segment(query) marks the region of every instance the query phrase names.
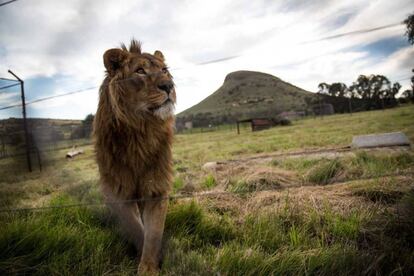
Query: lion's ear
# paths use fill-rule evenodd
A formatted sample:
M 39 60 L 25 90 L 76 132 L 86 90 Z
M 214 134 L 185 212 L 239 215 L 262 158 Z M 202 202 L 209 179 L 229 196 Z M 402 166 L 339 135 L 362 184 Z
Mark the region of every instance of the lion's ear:
M 164 61 L 164 56 L 161 51 L 157 50 L 154 52 L 154 56 L 162 61 Z
M 121 49 L 114 48 L 106 51 L 103 56 L 104 64 L 104 65 L 106 69 L 110 75 L 114 74 L 117 69 L 121 68 L 122 64 L 126 59 L 128 57 L 128 53 Z

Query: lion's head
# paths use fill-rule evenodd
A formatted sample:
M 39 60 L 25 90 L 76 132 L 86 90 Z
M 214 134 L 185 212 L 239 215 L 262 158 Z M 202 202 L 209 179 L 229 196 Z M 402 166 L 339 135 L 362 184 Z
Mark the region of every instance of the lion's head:
M 174 84 L 163 55 L 160 51 L 156 51 L 152 54 L 141 52 L 141 44 L 133 39 L 128 50 L 123 44 L 121 48 L 110 49 L 105 52 L 103 58 L 107 73 L 106 84 L 108 88 L 110 103 L 117 119 L 126 123 L 130 123 L 142 118 L 150 116 L 165 120 L 173 116 L 176 99 Z

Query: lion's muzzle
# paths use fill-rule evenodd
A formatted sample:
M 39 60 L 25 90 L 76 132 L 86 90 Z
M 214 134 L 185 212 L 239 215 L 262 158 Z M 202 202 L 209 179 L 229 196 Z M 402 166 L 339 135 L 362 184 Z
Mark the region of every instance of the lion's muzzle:
M 162 91 L 166 92 L 168 96 L 173 90 L 174 88 L 174 86 L 173 82 L 169 80 L 164 80 L 166 81 L 163 81 L 157 85 L 157 88 Z

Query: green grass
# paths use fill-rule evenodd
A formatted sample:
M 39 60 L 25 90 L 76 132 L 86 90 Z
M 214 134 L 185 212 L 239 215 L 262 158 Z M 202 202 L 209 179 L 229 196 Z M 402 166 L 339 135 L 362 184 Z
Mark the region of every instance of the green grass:
M 167 216 L 166 223 L 166 230 L 171 235 L 183 239 L 187 242 L 189 247 L 194 248 L 202 247 L 206 245 L 218 246 L 234 237 L 235 230 L 230 221 L 227 217 L 205 212 L 200 206 L 193 201 L 188 204 L 176 204 L 172 205 Z
M 0 230 L 0 274 L 5 275 L 24 275 L 28 274 L 39 275 L 101 275 L 111 272 L 114 268 L 126 271 L 133 270 L 133 253 L 128 253 L 130 246 L 112 230 L 112 226 L 106 222 L 102 211 L 93 211 L 83 208 L 53 210 L 30 214 L 14 214 L 2 218 L 4 224 Z M 57 197 L 49 203 L 53 206 L 77 202 L 67 197 Z
M 173 183 L 173 190 L 175 193 L 182 189 L 184 186 L 184 182 L 181 177 L 177 176 L 176 176 Z
M 414 166 L 414 155 L 410 152 L 381 153 L 373 152 L 358 151 L 353 155 L 348 155 L 341 157 L 336 157 L 332 160 L 325 157 L 319 158 L 311 158 L 303 157 L 297 158 L 275 159 L 269 162 L 269 166 L 279 168 L 297 173 L 299 176 L 298 182 L 325 185 L 334 182 L 340 182 L 364 178 L 371 178 L 402 174 L 410 172 Z
M 250 193 L 254 192 L 270 190 L 275 190 L 280 188 L 280 184 L 276 181 L 270 179 L 264 178 L 257 178 L 259 179 L 245 180 L 241 180 L 233 181 L 229 182 L 228 186 L 227 187 L 227 191 L 229 191 L 238 194 Z
M 410 264 L 409 244 L 403 245 L 399 242 L 397 246 L 393 246 L 390 242 L 396 238 L 388 229 L 401 226 L 395 218 L 391 218 L 389 223 L 372 232 L 376 239 L 382 234 L 382 240 L 376 241 L 376 249 L 365 248 L 367 233 L 365 227 L 370 227 L 372 221 L 382 217 L 376 209 L 354 208 L 348 212 L 339 214 L 329 205 L 324 206 L 324 212 L 318 213 L 307 204 L 299 205 L 292 203 L 279 210 L 258 216 L 251 215 L 240 225 L 234 221 L 227 222 L 225 228 L 218 231 L 224 233 L 231 233 L 231 235 L 213 239 L 199 237 L 207 229 L 214 229 L 209 231 L 216 234 L 217 228 L 206 225 L 202 218 L 211 214 L 192 202 L 180 207 L 180 213 L 186 218 L 191 218 L 191 223 L 176 214 L 177 208 L 173 212 L 177 223 L 183 227 L 173 229 L 174 237 L 170 240 L 163 271 L 167 274 L 211 275 L 216 273 L 232 275 L 302 275 L 306 274 L 329 275 L 335 274 L 346 275 L 353 275 L 365 272 L 369 274 L 387 274 L 394 270 L 402 272 L 412 271 L 414 265 Z M 394 256 L 391 263 L 386 259 L 378 259 L 378 250 L 389 253 L 398 250 L 405 253 L 398 258 Z M 402 232 L 408 240 L 413 230 L 407 227 Z M 178 266 L 174 263 L 184 264 Z
M 326 184 L 330 183 L 340 172 L 342 170 L 342 166 L 340 162 L 336 159 L 332 160 L 329 160 L 323 163 L 318 165 L 309 171 L 308 175 L 306 176 L 306 180 L 310 182 L 323 185 Z
M 387 274 L 394 270 L 406 273 L 411 272 L 414 266 L 410 262 L 413 230 L 410 217 L 402 216 L 398 218 L 388 214 L 384 216 L 376 209 L 355 206 L 349 210 L 337 211 L 328 203 L 323 205 L 320 211 L 315 210 L 309 201 L 293 201 L 287 196 L 282 208 L 258 215 L 252 213 L 241 222 L 226 216 L 220 216 L 209 211 L 195 201 L 171 203 L 166 222 L 166 244 L 163 271 L 165 275 L 205 275 L 218 273 L 231 275 L 308 274 L 329 275 L 333 274 L 350 275 L 358 274 L 367 269 L 369 273 Z M 112 221 L 108 218 L 104 209 L 75 208 L 48 211 L 40 213 L 8 215 L 2 218 L 5 224 L 0 231 L 0 271 L 3 275 L 16 274 L 52 275 L 56 274 L 79 275 L 101 275 L 107 273 L 130 275 L 135 273 L 134 250 L 118 234 Z M 405 214 L 414 214 L 413 194 L 402 199 Z M 61 196 L 55 198 L 49 203 L 53 206 L 78 202 L 71 197 Z M 388 221 L 386 224 L 375 224 L 375 229 L 367 231 L 375 220 Z M 378 261 L 378 251 L 391 255 Z M 367 247 L 366 239 L 371 236 L 375 241 L 368 239 L 368 243 L 374 243 Z M 392 256 L 393 252 L 399 252 L 403 255 Z M 371 268 L 366 265 L 376 263 Z M 406 225 L 404 219 L 411 224 Z
M 349 166 L 353 168 L 349 171 L 358 176 L 365 177 L 369 176 L 370 177 L 381 176 L 386 171 L 394 171 L 403 170 L 412 167 L 414 164 L 414 155 L 406 153 L 399 154 L 395 155 L 378 155 L 370 154 L 366 152 L 358 152 L 356 156 L 352 161 L 351 166 Z
M 399 131 L 403 131 L 413 142 L 414 138 L 414 104 L 404 107 L 386 110 L 356 113 L 351 116 L 347 114 L 327 116 L 322 119 L 308 119 L 296 121 L 290 126 L 278 127 L 258 132 L 243 131 L 239 136 L 235 129 L 225 129 L 215 132 L 201 133 L 183 134 L 176 135 L 175 140 L 174 155 L 176 159 L 182 161 L 185 166 L 194 170 L 199 169 L 205 162 L 232 159 L 251 154 L 276 151 L 284 152 L 331 147 L 337 147 L 346 146 L 350 144 L 354 135 Z
M 399 181 L 393 178 L 386 179 L 379 179 L 368 181 L 362 183 L 356 182 L 349 185 L 349 189 L 353 195 L 362 197 L 368 200 L 376 203 L 387 204 L 394 204 L 398 202 L 409 191 L 410 187 L 407 183 L 403 181 Z
M 215 177 L 213 175 L 209 175 L 205 177 L 203 182 L 202 183 L 202 187 L 209 189 L 210 189 L 216 186 L 217 185 Z
M 270 171 L 282 170 L 292 176 L 295 184 L 308 184 L 299 188 L 285 188 L 283 182 L 257 175 L 244 174 L 245 178 L 229 175 L 228 191 L 235 193 L 230 196 L 170 201 L 166 224 L 162 275 L 388 275 L 392 274 L 409 275 L 414 274 L 414 227 L 413 223 L 414 209 L 413 176 L 408 174 L 414 167 L 413 153 L 374 153 L 362 151 L 332 159 L 324 157 L 311 159 L 306 157 L 274 159 L 263 166 Z M 118 228 L 105 207 L 55 209 L 39 212 L 0 213 L 0 275 L 136 275 L 135 249 L 118 234 Z M 347 145 L 355 134 L 402 130 L 414 141 L 414 105 L 390 110 L 331 116 L 321 119 L 308 119 L 296 122 L 291 126 L 266 130 L 261 132 L 236 134 L 234 130 L 224 128 L 215 132 L 176 135 L 174 146 L 175 176 L 173 191 L 178 192 L 188 184 L 199 183 L 202 189 L 223 189 L 220 178 L 223 171 L 210 174 L 200 171 L 204 162 L 240 158 L 258 153 L 285 152 Z M 84 202 L 103 202 L 98 186 L 98 174 L 92 148 L 86 147 L 86 153 L 71 161 L 64 160 L 64 150 L 50 153 L 44 172 L 24 173 L 24 159 L 0 159 L 0 207 L 53 206 Z M 344 184 L 326 185 L 350 180 Z

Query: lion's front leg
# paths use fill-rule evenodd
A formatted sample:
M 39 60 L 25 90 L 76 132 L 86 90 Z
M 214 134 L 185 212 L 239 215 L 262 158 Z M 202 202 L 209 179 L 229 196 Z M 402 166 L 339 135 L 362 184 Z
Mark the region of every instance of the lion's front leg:
M 142 255 L 138 270 L 139 275 L 145 275 L 158 274 L 160 264 L 162 241 L 163 234 L 166 215 L 167 212 L 168 200 L 159 200 L 155 201 L 146 201 L 143 213 L 144 227 L 144 242 Z
M 127 202 L 123 203 L 121 199 L 114 195 L 110 189 L 104 187 L 103 191 L 105 196 L 106 202 L 108 206 L 112 212 L 116 217 L 121 227 L 121 230 L 129 241 L 133 242 L 137 250 L 138 257 L 140 257 L 142 251 L 144 235 L 144 229 L 139 210 L 138 206 L 136 202 Z

